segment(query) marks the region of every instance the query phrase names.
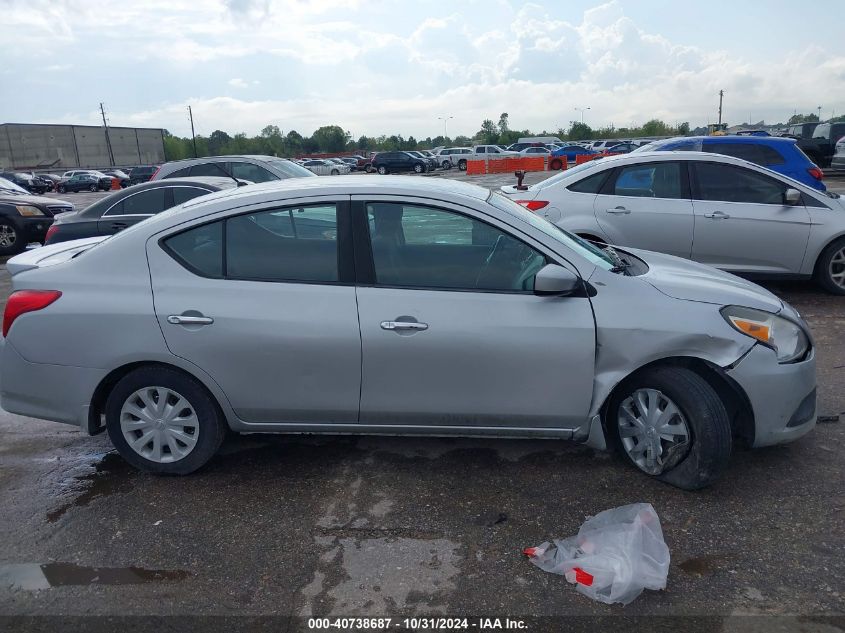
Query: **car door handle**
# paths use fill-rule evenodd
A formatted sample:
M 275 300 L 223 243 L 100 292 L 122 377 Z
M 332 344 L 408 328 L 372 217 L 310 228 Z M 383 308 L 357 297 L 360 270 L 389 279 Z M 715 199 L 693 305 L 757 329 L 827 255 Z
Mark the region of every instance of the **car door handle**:
M 385 330 L 412 330 L 419 331 L 428 329 L 428 324 L 419 322 L 397 321 L 383 321 L 380 325 L 381 328 Z
M 121 230 L 127 227 L 127 223 L 121 222 L 115 222 L 111 224 L 111 228 L 117 230 Z
M 617 206 L 617 207 L 609 209 L 606 210 L 607 213 L 612 214 L 629 214 L 632 212 L 631 211 L 622 206 Z
M 215 321 L 211 317 L 199 316 L 171 315 L 167 317 L 167 321 L 171 324 L 180 325 L 206 325 L 211 324 Z
M 717 211 L 712 213 L 705 213 L 704 216 L 705 218 L 716 219 L 728 219 L 732 216 L 721 211 Z

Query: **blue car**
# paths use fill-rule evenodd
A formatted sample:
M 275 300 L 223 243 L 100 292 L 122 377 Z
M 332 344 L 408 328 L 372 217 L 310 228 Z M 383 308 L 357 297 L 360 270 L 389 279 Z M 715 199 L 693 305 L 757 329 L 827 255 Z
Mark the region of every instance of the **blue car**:
M 568 145 L 552 151 L 549 158 L 549 168 L 553 170 L 559 170 L 562 166 L 562 161 L 560 157 L 566 157 L 568 166 L 574 165 L 578 155 L 587 155 L 596 156 L 598 152 L 575 145 Z
M 652 142 L 636 151 L 702 151 L 723 154 L 747 160 L 792 178 L 819 191 L 826 191 L 826 187 L 822 181 L 823 174 L 820 168 L 798 147 L 795 139 L 781 137 L 737 135 L 680 137 Z

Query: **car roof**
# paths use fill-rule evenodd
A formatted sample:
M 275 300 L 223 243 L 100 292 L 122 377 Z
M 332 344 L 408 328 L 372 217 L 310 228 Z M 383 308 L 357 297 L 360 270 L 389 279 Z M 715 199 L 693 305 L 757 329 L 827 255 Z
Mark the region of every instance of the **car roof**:
M 290 160 L 288 159 L 266 155 L 242 154 L 244 155 L 223 155 L 202 157 L 181 159 L 172 161 L 168 161 L 165 165 L 184 164 L 195 162 L 212 162 L 225 161 L 234 158 L 241 158 L 265 161 L 280 160 Z
M 350 176 L 337 176 L 330 179 L 294 178 L 267 182 L 219 192 L 196 201 L 190 201 L 184 204 L 184 208 L 193 209 L 203 206 L 211 206 L 217 202 L 225 200 L 229 205 L 237 201 L 237 206 L 260 203 L 277 199 L 305 197 L 309 196 L 356 195 L 408 195 L 420 197 L 456 196 L 474 200 L 486 200 L 490 193 L 488 189 L 464 182 L 448 179 L 432 179 L 407 176 L 388 176 L 372 177 Z
M 722 135 L 720 136 L 701 136 L 675 137 L 668 139 L 653 141 L 656 146 L 684 141 L 720 142 L 728 142 L 760 144 L 760 143 L 775 144 L 795 144 L 796 140 L 791 138 L 770 136 L 736 135 Z

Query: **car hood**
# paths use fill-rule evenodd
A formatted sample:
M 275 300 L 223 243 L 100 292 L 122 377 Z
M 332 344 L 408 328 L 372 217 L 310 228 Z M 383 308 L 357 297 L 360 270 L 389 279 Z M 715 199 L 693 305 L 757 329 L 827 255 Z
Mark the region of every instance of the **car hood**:
M 769 291 L 754 283 L 715 268 L 677 257 L 656 252 L 625 248 L 623 252 L 628 252 L 645 261 L 650 269 L 639 278 L 649 283 L 663 294 L 681 300 L 695 301 L 720 305 L 737 305 L 777 313 L 783 309 L 783 302 Z
M 72 204 L 63 200 L 59 200 L 47 198 L 40 196 L 17 194 L 8 194 L 4 192 L 0 192 L 0 201 L 13 204 L 27 204 L 34 205 L 40 208 L 48 205 L 53 206 L 66 205 L 73 209 Z

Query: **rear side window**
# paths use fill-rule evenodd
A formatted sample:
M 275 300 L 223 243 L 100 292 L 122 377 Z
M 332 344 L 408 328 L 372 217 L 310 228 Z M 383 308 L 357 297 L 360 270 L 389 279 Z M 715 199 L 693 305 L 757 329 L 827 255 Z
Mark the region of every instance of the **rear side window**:
M 166 175 L 164 178 L 180 178 L 189 176 L 190 167 L 186 167 Z
M 230 162 L 232 175 L 236 178 L 252 181 L 254 183 L 266 182 L 279 179 L 267 169 L 254 164 L 246 162 Z
M 295 208 L 276 209 L 237 216 L 191 229 L 165 240 L 165 248 L 181 263 L 194 272 L 205 276 L 244 280 L 306 282 L 338 282 L 337 209 L 333 203 Z
M 607 178 L 611 170 L 605 170 L 574 183 L 567 188 L 571 191 L 581 193 L 597 194 Z
M 731 156 L 752 162 L 763 166 L 774 165 L 781 165 L 785 163 L 783 156 L 776 150 L 769 146 L 755 143 L 729 143 L 716 142 L 703 145 L 706 152 L 716 153 Z
M 151 189 L 129 196 L 109 209 L 105 215 L 111 216 L 116 215 L 153 215 L 159 213 L 170 206 L 167 203 L 167 188 L 163 187 Z
M 172 187 L 173 203 L 176 206 L 195 198 L 210 193 L 210 191 L 194 187 Z

